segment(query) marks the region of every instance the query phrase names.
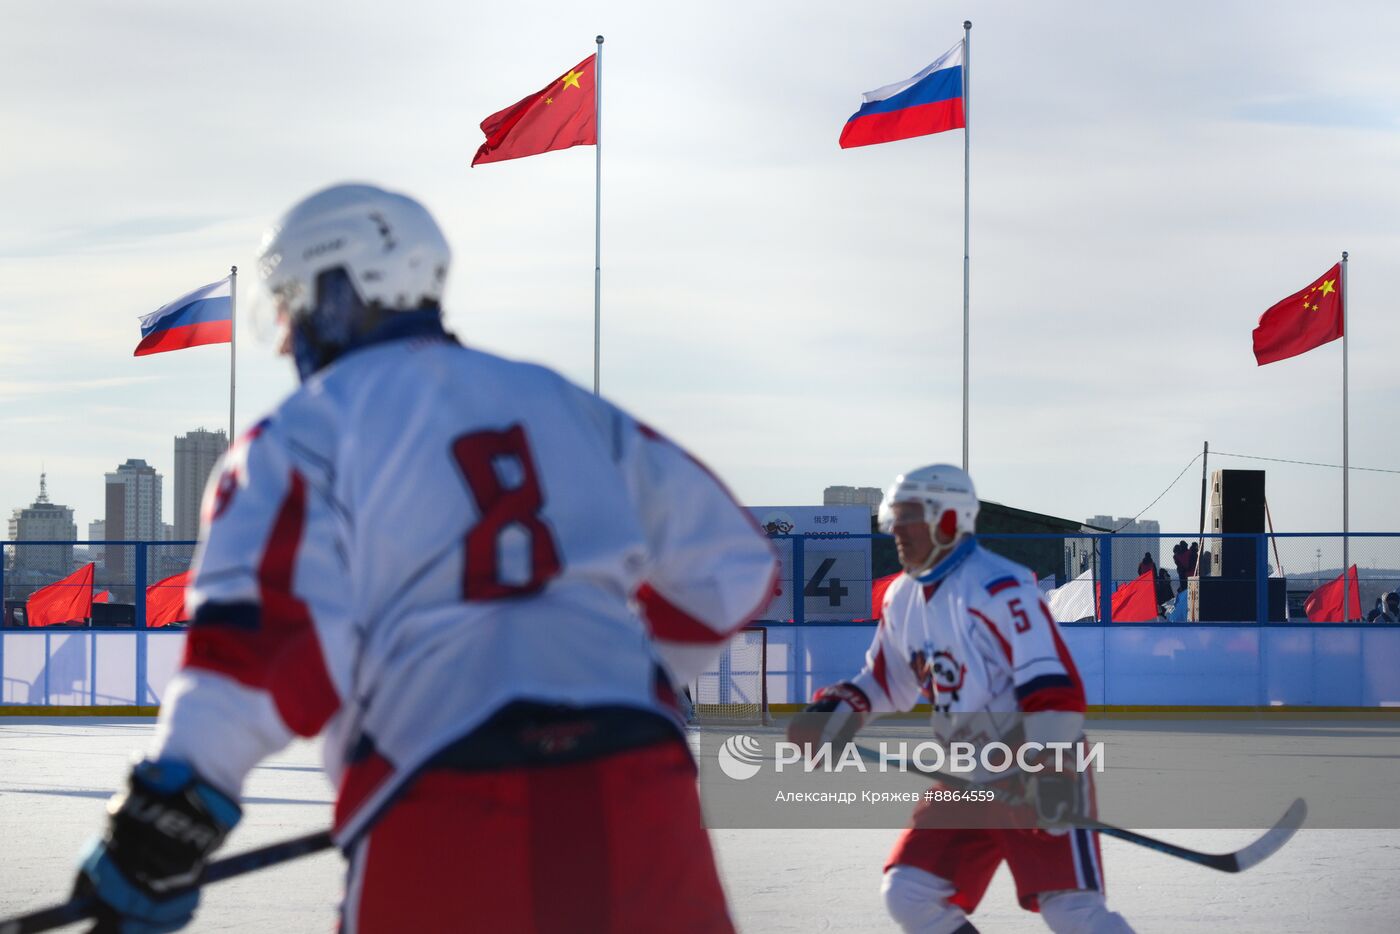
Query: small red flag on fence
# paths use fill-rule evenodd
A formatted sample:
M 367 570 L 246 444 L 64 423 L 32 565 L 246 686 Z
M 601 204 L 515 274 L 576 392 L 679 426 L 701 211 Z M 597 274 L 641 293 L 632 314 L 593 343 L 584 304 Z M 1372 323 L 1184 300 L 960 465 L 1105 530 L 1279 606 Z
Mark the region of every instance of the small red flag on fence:
M 193 572 L 187 571 L 158 581 L 146 589 L 146 628 L 157 628 L 188 620 L 185 610 L 185 590 Z
M 29 627 L 40 627 L 84 620 L 90 617 L 93 594 L 94 563 L 88 563 L 70 575 L 33 593 L 27 601 L 26 617 Z
M 1362 618 L 1359 593 L 1359 584 L 1357 566 L 1353 564 L 1346 573 L 1314 590 L 1305 601 L 1304 609 L 1309 622 L 1343 622 L 1343 575 L 1346 579 L 1349 616 L 1351 620 L 1358 620 Z
M 1156 599 L 1156 584 L 1153 571 L 1147 571 L 1137 578 L 1119 587 L 1112 596 L 1112 621 L 1117 622 L 1146 622 L 1155 621 L 1158 616 L 1158 605 Z

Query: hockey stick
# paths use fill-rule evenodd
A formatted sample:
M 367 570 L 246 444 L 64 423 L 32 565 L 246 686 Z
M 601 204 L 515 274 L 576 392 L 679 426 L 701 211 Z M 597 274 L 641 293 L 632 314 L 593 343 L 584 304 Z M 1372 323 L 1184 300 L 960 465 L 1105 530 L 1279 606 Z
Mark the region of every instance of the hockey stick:
M 221 881 L 330 848 L 333 844 L 330 832 L 323 831 L 283 841 L 230 856 L 207 865 L 198 882 L 191 889 Z M 33 934 L 96 917 L 99 901 L 90 895 L 71 899 L 65 903 L 0 921 L 0 934 Z M 185 889 L 170 893 L 174 895 L 190 889 Z
M 1307 815 L 1306 802 L 1301 798 L 1294 801 L 1275 824 L 1253 843 L 1231 853 L 1217 854 L 1198 851 L 1086 817 L 1073 817 L 1065 822 L 1075 827 L 1092 830 L 1168 855 L 1224 872 L 1237 873 L 1250 868 L 1272 855 L 1285 845 L 1302 825 Z M 987 788 L 983 784 L 936 770 L 922 768 L 916 762 L 911 764 L 914 773 L 962 788 Z M 874 751 L 853 743 L 863 759 L 872 762 L 882 761 Z M 1002 801 L 1007 796 L 998 789 L 992 789 Z

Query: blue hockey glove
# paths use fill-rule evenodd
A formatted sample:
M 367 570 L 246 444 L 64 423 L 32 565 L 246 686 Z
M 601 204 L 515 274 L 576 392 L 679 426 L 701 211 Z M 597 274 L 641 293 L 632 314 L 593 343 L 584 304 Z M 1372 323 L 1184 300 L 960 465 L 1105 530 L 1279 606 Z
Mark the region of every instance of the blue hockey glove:
M 133 766 L 127 791 L 113 798 L 107 807 L 111 818 L 105 835 L 90 841 L 83 853 L 73 895 L 95 897 L 100 903 L 97 930 L 134 934 L 160 934 L 181 929 L 192 919 L 199 898 L 198 889 L 169 894 L 195 884 L 208 858 L 242 817 L 238 804 L 200 778 L 188 764 L 174 760 L 144 761 Z

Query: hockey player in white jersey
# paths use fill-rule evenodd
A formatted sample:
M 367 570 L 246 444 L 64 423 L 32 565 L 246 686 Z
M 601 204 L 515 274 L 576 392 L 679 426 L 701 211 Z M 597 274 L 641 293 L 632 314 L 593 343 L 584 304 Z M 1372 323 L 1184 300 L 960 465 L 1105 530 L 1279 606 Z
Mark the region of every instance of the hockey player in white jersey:
M 155 745 L 112 806 L 108 831 L 85 853 L 77 888 L 103 901 L 106 923 L 123 932 L 177 930 L 192 917 L 196 896 L 162 897 L 171 887 L 190 881 L 239 819 L 242 784 L 258 762 L 296 737 L 323 736 L 326 770 L 337 791 L 332 834 L 349 861 L 342 932 L 526 931 L 535 932 L 731 931 L 672 688 L 697 676 L 771 594 L 776 557 L 747 514 L 697 460 L 626 413 L 547 370 L 465 348 L 444 330 L 440 309 L 449 263 L 449 247 L 431 216 L 418 202 L 368 185 L 340 185 L 314 194 L 289 211 L 265 240 L 259 264 L 303 385 L 232 447 L 210 485 L 187 603 L 194 615 L 182 668 L 164 696 Z
M 1081 741 L 1085 704 L 1080 678 L 1030 571 L 981 547 L 973 536 L 979 505 L 970 476 L 957 467 L 935 464 L 898 477 L 880 504 L 881 529 L 893 534 L 904 573 L 886 590 L 875 636 L 861 671 L 848 681 L 824 688 L 789 728 L 789 739 L 802 744 L 842 743 L 873 717 L 931 703 L 934 736 L 946 743 L 978 732 L 986 742 L 1026 743 L 1028 750 Z M 920 805 L 886 862 L 882 890 L 887 910 L 904 931 L 922 934 L 975 934 L 969 919 L 1002 861 L 1010 865 L 1021 907 L 1038 912 L 1056 934 L 1121 934 L 1132 929 L 1105 905 L 1098 834 L 1062 823 L 1068 814 L 1093 812 L 1089 777 L 1052 769 L 1050 757 L 1033 763 L 1042 769 L 1000 785 L 1024 804 L 1017 810 L 999 804 L 967 806 L 986 809 L 987 823 L 961 821 L 943 800 Z

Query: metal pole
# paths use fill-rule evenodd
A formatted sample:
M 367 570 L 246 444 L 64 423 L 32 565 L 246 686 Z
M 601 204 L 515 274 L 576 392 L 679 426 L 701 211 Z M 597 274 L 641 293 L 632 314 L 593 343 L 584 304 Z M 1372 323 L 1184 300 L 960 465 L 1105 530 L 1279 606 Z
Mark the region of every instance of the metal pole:
M 600 309 L 601 283 L 601 163 L 602 133 L 601 110 L 602 60 L 604 37 L 598 34 L 595 38 L 597 48 L 595 64 L 595 278 L 594 395 L 600 394 L 600 359 L 601 313 Z
M 963 420 L 962 469 L 969 471 L 969 313 L 970 253 L 969 247 L 970 229 L 970 31 L 972 25 L 970 21 L 964 21 L 964 44 L 962 70 L 965 152 L 964 205 L 963 307 Z
M 1348 401 L 1347 312 L 1347 278 L 1348 252 L 1343 250 L 1341 265 L 1340 300 L 1342 320 L 1343 392 L 1343 557 L 1343 622 L 1351 619 L 1349 601 L 1350 592 L 1349 581 L 1350 565 L 1349 556 L 1349 456 Z
M 1201 496 L 1200 515 L 1198 535 L 1203 539 L 1206 518 L 1208 477 L 1207 471 L 1208 457 L 1208 441 L 1203 443 L 1203 462 L 1201 488 Z M 1203 544 L 1198 542 L 1198 553 Z
M 228 442 L 231 446 L 234 435 L 235 413 L 236 338 L 236 302 L 237 266 L 231 266 L 230 281 L 231 315 L 230 364 L 229 426 Z

